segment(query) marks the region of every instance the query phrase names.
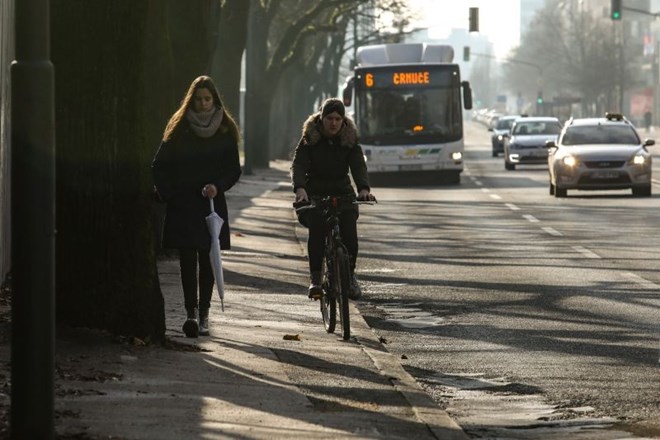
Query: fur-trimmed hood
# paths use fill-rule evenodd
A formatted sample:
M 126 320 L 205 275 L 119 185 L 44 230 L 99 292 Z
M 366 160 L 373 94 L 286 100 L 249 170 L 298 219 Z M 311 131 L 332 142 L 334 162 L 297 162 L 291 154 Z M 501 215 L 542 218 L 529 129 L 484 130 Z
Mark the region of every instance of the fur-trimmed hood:
M 321 141 L 323 137 L 321 130 L 321 115 L 319 111 L 318 113 L 310 115 L 303 125 L 302 132 L 302 137 L 308 145 L 314 145 Z M 357 128 L 353 120 L 349 116 L 344 116 L 344 125 L 339 134 L 340 145 L 345 146 L 350 148 L 357 144 L 358 138 Z

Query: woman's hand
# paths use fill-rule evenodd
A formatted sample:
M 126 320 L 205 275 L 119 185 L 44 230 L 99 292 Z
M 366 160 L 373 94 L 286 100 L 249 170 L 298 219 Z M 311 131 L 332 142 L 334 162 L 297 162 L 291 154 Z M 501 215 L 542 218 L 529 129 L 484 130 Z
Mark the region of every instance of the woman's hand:
M 202 192 L 202 196 L 211 199 L 215 198 L 215 197 L 218 193 L 216 186 L 212 184 L 208 184 L 203 187 Z
M 305 189 L 301 187 L 298 187 L 296 191 L 296 202 L 309 202 L 309 198 L 307 193 Z
M 376 199 L 374 195 L 370 193 L 370 191 L 366 189 L 363 189 L 359 191 L 358 196 L 358 200 L 363 201 L 371 201 L 375 203 Z

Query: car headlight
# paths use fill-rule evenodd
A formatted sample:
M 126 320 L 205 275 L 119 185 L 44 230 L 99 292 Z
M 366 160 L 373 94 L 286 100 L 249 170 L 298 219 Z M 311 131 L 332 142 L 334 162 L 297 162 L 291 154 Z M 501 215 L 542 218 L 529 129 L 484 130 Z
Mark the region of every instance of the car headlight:
M 562 163 L 567 166 L 570 167 L 574 167 L 577 163 L 576 157 L 568 155 L 570 156 L 566 156 L 562 159 Z
M 503 141 L 504 137 L 502 135 L 498 135 L 497 137 L 498 141 Z
M 454 161 L 458 161 L 462 159 L 462 155 L 463 156 L 461 152 L 453 152 L 451 155 L 451 156 Z
M 642 155 L 635 155 L 633 158 L 633 164 L 637 165 L 641 165 L 645 164 L 646 160 L 646 157 Z

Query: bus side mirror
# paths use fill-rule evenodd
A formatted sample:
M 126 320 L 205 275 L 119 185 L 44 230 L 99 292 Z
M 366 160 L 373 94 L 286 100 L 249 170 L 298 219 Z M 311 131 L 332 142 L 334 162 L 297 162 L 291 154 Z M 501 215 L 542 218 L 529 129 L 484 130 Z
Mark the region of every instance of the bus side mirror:
M 354 86 L 354 77 L 352 77 L 346 80 L 342 95 L 344 105 L 347 106 L 351 106 L 352 102 L 352 97 Z
M 468 110 L 472 109 L 473 105 L 472 100 L 472 91 L 470 85 L 468 81 L 464 81 L 461 83 L 463 94 L 463 100 L 464 108 Z

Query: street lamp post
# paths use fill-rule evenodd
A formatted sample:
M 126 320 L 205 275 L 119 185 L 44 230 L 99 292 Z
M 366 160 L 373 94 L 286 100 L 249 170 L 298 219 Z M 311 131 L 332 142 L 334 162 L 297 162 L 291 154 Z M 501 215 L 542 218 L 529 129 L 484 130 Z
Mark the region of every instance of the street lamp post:
M 13 439 L 52 439 L 54 435 L 54 368 L 55 324 L 54 310 L 55 268 L 55 154 L 54 69 L 50 59 L 50 15 L 49 0 L 22 0 L 15 3 L 15 48 L 16 58 L 11 67 L 11 161 L 12 283 L 11 398 L 11 435 Z

